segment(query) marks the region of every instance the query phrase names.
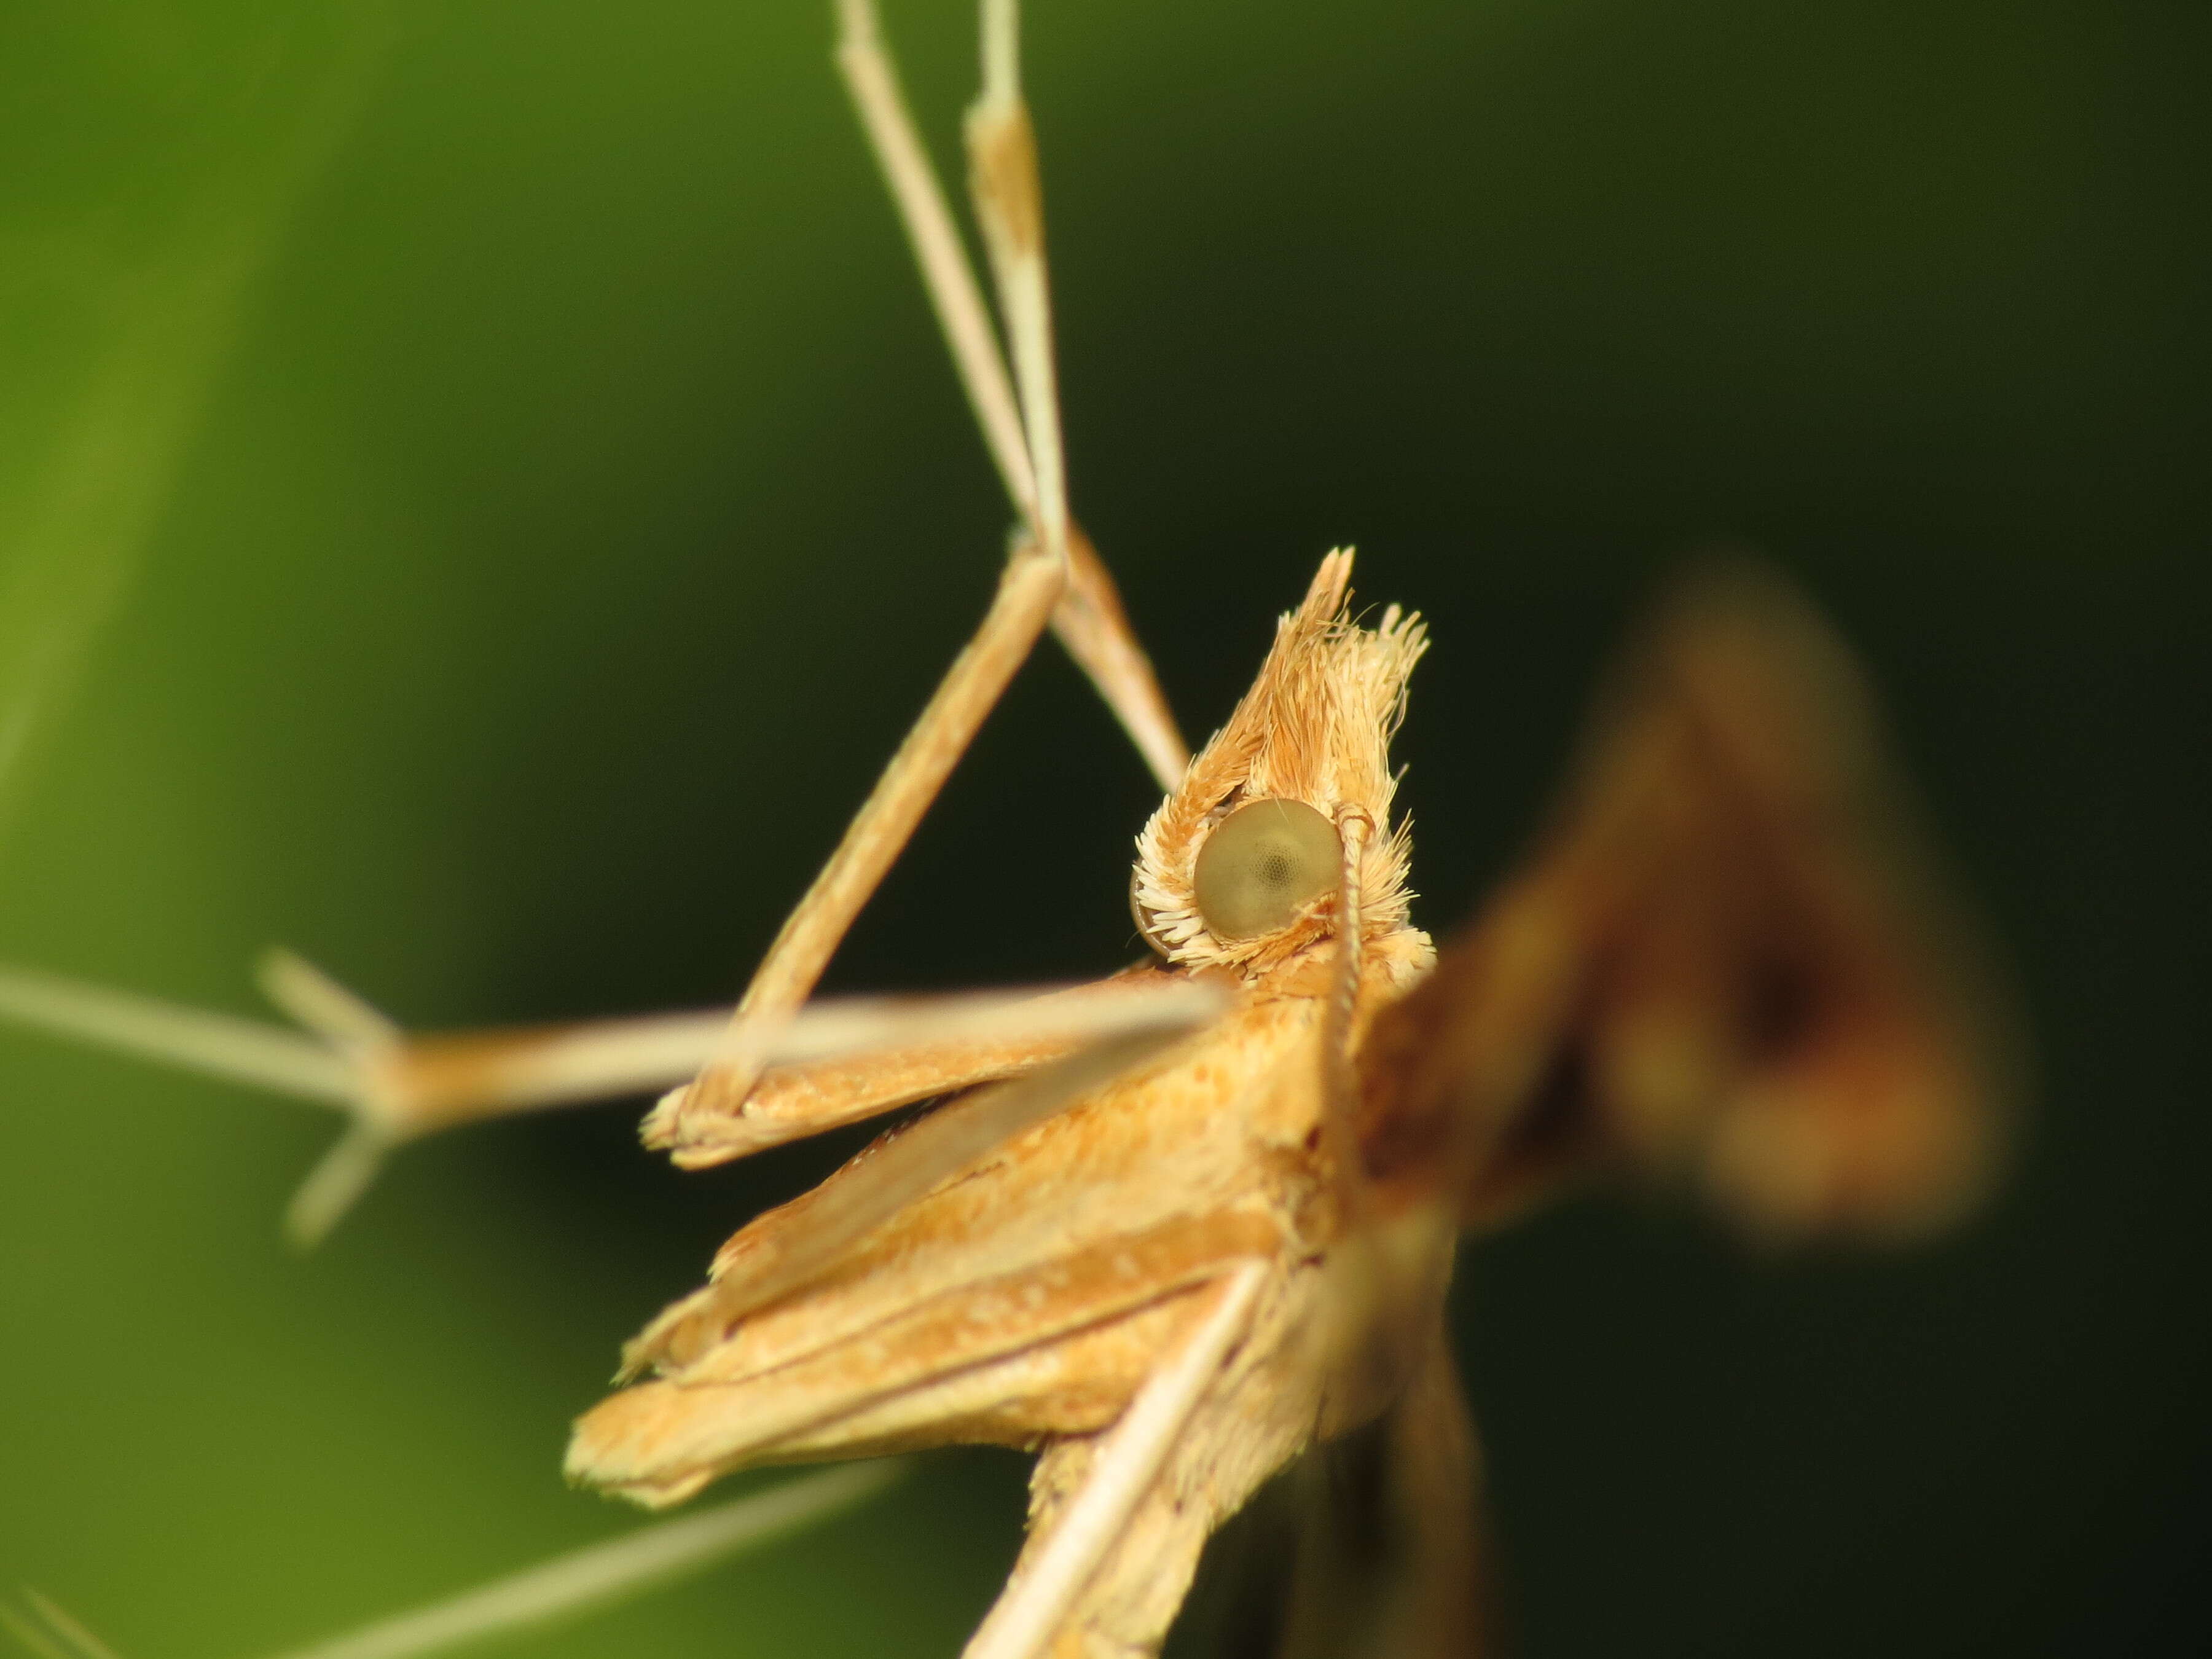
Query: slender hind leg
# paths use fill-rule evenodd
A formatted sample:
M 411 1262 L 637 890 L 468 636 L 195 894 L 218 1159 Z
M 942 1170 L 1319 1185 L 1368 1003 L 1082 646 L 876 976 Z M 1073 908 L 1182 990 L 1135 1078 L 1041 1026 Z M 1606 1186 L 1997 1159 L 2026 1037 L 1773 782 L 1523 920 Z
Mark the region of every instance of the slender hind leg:
M 618 1020 L 565 1030 L 427 1041 L 411 1038 L 301 963 L 279 958 L 265 977 L 270 995 L 322 1040 L 0 966 L 0 1017 L 338 1105 L 352 1112 L 356 1126 L 302 1189 L 289 1224 L 301 1243 L 321 1236 L 364 1188 L 392 1145 L 455 1121 L 693 1079 L 647 1119 L 647 1139 L 690 1163 L 718 1161 L 945 1089 L 1015 1073 L 1070 1051 L 1069 1041 L 951 1040 L 879 1069 L 862 1065 L 820 1090 L 795 1077 L 769 1101 L 748 1100 L 834 952 L 1050 618 L 1165 782 L 1179 778 L 1187 755 L 1103 563 L 1066 514 L 1039 202 L 1026 113 L 1014 78 L 1012 6 L 986 9 L 987 86 L 969 124 L 976 161 L 976 207 L 992 240 L 1018 375 L 1009 375 L 975 277 L 905 110 L 865 0 L 846 0 L 840 58 L 909 232 L 983 433 L 1030 532 L 1014 545 L 992 605 L 759 965 L 735 1015 Z
M 346 1113 L 349 1127 L 297 1194 L 286 1222 L 295 1244 L 316 1243 L 360 1195 L 393 1147 L 454 1124 L 663 1086 L 726 1050 L 728 1021 L 720 1010 L 514 1030 L 410 1036 L 298 958 L 278 953 L 264 977 L 272 998 L 310 1029 L 301 1031 L 0 965 L 0 1019 L 312 1101 Z M 1224 1002 L 1217 989 L 1164 974 L 1139 974 L 1061 990 L 847 1000 L 817 1004 L 757 1035 L 753 1060 L 769 1066 L 783 1109 L 757 1146 L 970 1084 L 1045 1068 L 1085 1076 L 1163 1044 L 1219 1015 Z M 692 1147 L 691 1163 L 711 1163 L 755 1147 Z
M 982 296 L 946 202 L 913 124 L 868 0 L 842 0 L 837 61 L 913 248 L 915 260 L 982 435 L 1016 511 L 1040 534 L 1038 491 L 1020 409 Z M 1164 790 L 1177 786 L 1189 754 L 1106 567 L 1079 526 L 1067 531 L 1068 585 L 1054 613 L 1053 629 L 1120 720 Z
M 1030 1540 L 1006 1589 L 964 1650 L 963 1659 L 1117 1659 L 1155 1652 L 1183 1597 L 1204 1541 L 1218 1517 L 1213 1504 L 1189 1502 L 1173 1464 L 1188 1460 L 1194 1420 L 1220 1383 L 1225 1362 L 1251 1329 L 1269 1271 L 1253 1261 L 1226 1277 L 1213 1307 L 1144 1386 L 1114 1426 L 1099 1437 L 1061 1443 L 1043 1455 L 1033 1479 Z
M 1013 550 L 994 603 L 757 968 L 733 1018 L 733 1046 L 742 1057 L 747 1034 L 785 1018 L 809 996 L 838 945 L 890 866 L 1049 617 L 1062 615 L 1062 635 L 1169 787 L 1179 777 L 1184 750 L 1103 564 L 1069 522 L 1052 345 L 1048 281 L 1033 135 L 1018 84 L 1012 0 L 986 0 L 983 11 L 984 88 L 967 121 L 975 205 L 989 250 L 1013 364 L 1010 377 L 944 200 L 912 128 L 866 0 L 845 0 L 839 60 L 893 193 L 986 441 L 1028 529 Z M 656 1114 L 665 1132 L 680 1138 L 696 1115 L 739 1113 L 760 1073 L 741 1058 L 710 1067 Z

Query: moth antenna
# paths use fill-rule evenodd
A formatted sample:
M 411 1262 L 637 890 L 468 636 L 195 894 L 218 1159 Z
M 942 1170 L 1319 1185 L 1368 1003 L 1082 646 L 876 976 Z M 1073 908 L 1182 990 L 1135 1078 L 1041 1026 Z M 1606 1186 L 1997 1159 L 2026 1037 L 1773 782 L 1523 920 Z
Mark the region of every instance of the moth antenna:
M 1376 826 L 1365 810 L 1347 804 L 1338 808 L 1335 822 L 1341 846 L 1337 899 L 1337 942 L 1331 991 L 1322 1018 L 1322 1129 L 1335 1167 L 1335 1182 L 1345 1228 L 1348 1231 L 1364 1219 L 1367 1196 L 1355 1128 L 1358 1085 L 1352 1054 L 1352 1023 L 1361 989 L 1364 957 L 1364 858 Z

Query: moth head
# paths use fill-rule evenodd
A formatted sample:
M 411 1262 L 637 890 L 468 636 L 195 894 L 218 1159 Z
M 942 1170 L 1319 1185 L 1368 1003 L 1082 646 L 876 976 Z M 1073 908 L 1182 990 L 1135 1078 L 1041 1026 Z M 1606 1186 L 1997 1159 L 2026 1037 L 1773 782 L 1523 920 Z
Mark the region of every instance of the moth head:
M 1407 826 L 1389 830 L 1395 785 L 1387 748 L 1404 711 L 1407 679 L 1427 644 L 1419 617 L 1389 607 L 1372 629 L 1352 622 L 1345 608 L 1352 555 L 1347 549 L 1328 555 L 1300 606 L 1279 618 L 1273 643 L 1254 684 L 1139 835 L 1130 896 L 1138 927 L 1159 953 L 1176 963 L 1262 972 L 1334 933 L 1341 858 L 1338 823 L 1354 810 L 1380 830 L 1367 839 L 1361 870 L 1362 927 L 1371 937 L 1407 926 Z

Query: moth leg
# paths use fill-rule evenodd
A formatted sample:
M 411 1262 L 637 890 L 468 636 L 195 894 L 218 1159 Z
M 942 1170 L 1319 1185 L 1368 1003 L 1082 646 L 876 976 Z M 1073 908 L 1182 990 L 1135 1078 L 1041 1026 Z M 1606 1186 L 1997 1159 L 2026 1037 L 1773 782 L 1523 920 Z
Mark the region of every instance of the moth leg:
M 1024 539 L 1012 550 L 989 611 L 900 744 L 829 859 L 771 943 L 729 1023 L 731 1050 L 746 1056 L 763 1030 L 782 1024 L 805 1001 L 863 905 L 872 896 L 1037 637 L 1065 586 L 1064 565 L 1033 539 Z M 665 1120 L 732 1109 L 759 1079 L 760 1064 L 745 1058 L 712 1066 L 659 1109 Z
M 1382 1418 L 1309 1454 L 1292 1474 L 1299 1518 L 1275 1659 L 1332 1659 L 1345 1654 L 1389 1656 L 1393 1659 L 1481 1659 L 1498 1651 L 1493 1588 L 1478 1509 L 1480 1448 L 1444 1327 L 1433 1323 L 1427 1351 L 1405 1393 Z
M 945 195 L 914 125 L 870 0 L 842 0 L 837 62 L 915 256 L 915 260 L 978 426 L 1013 506 L 1035 533 L 1042 538 L 1036 479 L 1019 404 L 978 282 L 966 255 Z M 1189 753 L 1146 654 L 1130 624 L 1111 575 L 1079 526 L 1067 526 L 1067 586 L 1054 608 L 1053 629 L 1124 728 L 1164 790 L 1177 787 Z
M 350 1127 L 295 1197 L 287 1231 L 298 1244 L 317 1241 L 365 1189 L 387 1152 L 406 1141 L 455 1124 L 661 1086 L 725 1053 L 728 1021 L 720 1010 L 486 1032 L 410 1036 L 300 959 L 278 952 L 264 968 L 264 988 L 307 1031 L 132 995 L 26 969 L 0 967 L 0 1018 L 193 1071 L 289 1094 L 346 1112 Z M 793 1079 L 846 1065 L 849 1081 L 867 1082 L 867 1065 L 845 1057 L 876 1052 L 904 1090 L 957 1086 L 963 1070 L 997 1065 L 1018 1071 L 1089 1043 L 1171 1039 L 1222 1011 L 1218 991 L 1170 975 L 1146 973 L 1041 995 L 1036 991 L 838 1000 L 805 1009 L 760 1038 L 755 1058 Z M 783 1137 L 811 1131 L 787 1121 Z M 897 1103 L 878 1091 L 876 1109 Z
M 290 1650 L 281 1659 L 414 1659 L 555 1626 L 656 1589 L 834 1517 L 872 1499 L 911 1467 L 894 1460 L 847 1466 L 792 1480 L 679 1519 L 653 1523 L 545 1560 L 448 1597 Z
M 1182 1001 L 1199 1010 L 1211 999 L 1208 992 L 1190 997 L 1190 981 L 1147 965 L 1094 981 L 1006 1003 L 995 1020 L 981 1008 L 964 1030 L 933 1024 L 919 1044 L 874 1045 L 855 1056 L 771 1066 L 738 1110 L 727 1115 L 652 1114 L 644 1127 L 646 1145 L 667 1151 L 683 1168 L 707 1167 L 913 1103 L 1023 1073 L 1075 1052 L 1085 1042 L 1113 1034 L 1127 1019 L 1150 1020 L 1143 1008 L 1156 1006 L 1170 1023 Z M 946 1006 L 943 998 L 913 999 L 915 1008 Z
M 1097 1442 L 1070 1443 L 1040 1463 L 1039 1495 L 1051 1518 L 1033 1534 L 1006 1589 L 963 1651 L 963 1659 L 1043 1659 L 1043 1656 L 1137 1654 L 1152 1651 L 1179 1601 L 1188 1575 L 1160 1574 L 1155 1599 L 1165 1601 L 1156 1631 L 1133 1644 L 1066 1623 L 1093 1577 L 1127 1537 L 1133 1517 L 1159 1523 L 1158 1508 L 1146 1502 L 1176 1443 L 1216 1382 L 1230 1354 L 1249 1330 L 1268 1268 L 1252 1261 L 1226 1277 L 1212 1310 L 1140 1389 L 1116 1425 Z M 1212 1517 L 1194 1512 L 1176 1531 L 1188 1534 L 1186 1566 L 1193 1566 Z M 1080 1483 L 1061 1500 L 1050 1479 L 1080 1461 Z
M 1054 611 L 1052 626 L 1065 648 L 1083 670 L 1128 736 L 1163 791 L 1171 793 L 1182 782 L 1191 753 L 1158 681 L 1152 665 L 1128 617 L 1111 573 L 1079 525 L 1069 526 L 1067 585 Z
M 896 1461 L 885 1461 L 838 1468 L 789 1481 L 680 1519 L 640 1527 L 614 1538 L 575 1549 L 445 1598 L 288 1650 L 282 1659 L 417 1659 L 524 1632 L 536 1632 L 653 1590 L 837 1515 L 875 1497 L 910 1467 Z M 20 1614 L 0 1598 L 0 1630 L 13 1635 L 36 1659 L 118 1659 L 113 1650 L 61 1607 L 25 1586 Z
M 963 120 L 963 135 L 969 161 L 969 193 L 992 270 L 1005 326 L 1032 474 L 1036 534 L 1049 553 L 1066 556 L 1068 518 L 1063 441 L 1056 384 L 1048 275 L 1044 247 L 1042 198 L 1034 129 L 1020 87 L 1018 0 L 981 0 L 980 13 L 983 86 Z
M 1052 349 L 1049 295 L 1033 131 L 1019 91 L 1012 0 L 988 0 L 983 10 L 984 89 L 966 119 L 975 206 L 990 254 L 1011 346 L 1014 391 L 1030 471 L 1029 532 L 1016 543 L 992 607 L 896 753 L 824 867 L 781 929 L 738 1004 L 731 1028 L 738 1058 L 710 1066 L 662 1111 L 668 1120 L 734 1106 L 751 1091 L 761 1069 L 742 1056 L 748 1040 L 804 1003 L 866 901 L 872 896 L 1070 586 L 1073 560 Z M 848 7 L 848 61 L 865 70 L 852 81 L 867 117 L 866 88 L 880 82 L 896 94 L 866 12 Z M 956 269 L 957 237 L 946 244 L 942 215 L 927 214 L 926 245 L 943 257 L 925 257 L 924 272 Z M 951 333 L 956 352 L 989 337 L 963 304 Z M 896 97 L 881 106 L 891 115 L 869 126 L 897 142 Z M 981 403 L 987 430 L 1006 401 L 994 391 Z M 1103 568 L 1085 575 L 1099 618 L 1097 586 Z M 921 168 L 891 169 L 894 184 Z
M 1409 1577 L 1400 1613 L 1406 1635 L 1399 1650 L 1412 1659 L 1481 1659 L 1499 1650 L 1496 1583 L 1481 1509 L 1482 1449 L 1447 1330 L 1440 1325 L 1406 1397 L 1386 1419 L 1392 1495 L 1407 1539 Z
M 1098 1042 L 1033 1072 L 965 1097 L 878 1141 L 839 1175 L 786 1208 L 791 1223 L 773 1246 L 754 1237 L 743 1258 L 719 1257 L 714 1282 L 702 1296 L 716 1317 L 725 1322 L 789 1294 L 836 1265 L 853 1244 L 884 1221 L 1019 1133 L 1133 1071 L 1181 1038 L 1189 1027 L 1164 1018 Z M 638 1340 L 647 1350 L 659 1346 L 659 1321 Z M 689 1301 L 677 1305 L 686 1321 L 699 1312 Z M 737 1259 L 744 1261 L 743 1272 L 730 1271 Z
M 988 452 L 1015 507 L 1027 520 L 1035 514 L 1036 486 L 1018 406 L 992 321 L 943 191 L 912 118 L 871 0 L 841 0 L 836 62 L 910 243 L 921 276 Z

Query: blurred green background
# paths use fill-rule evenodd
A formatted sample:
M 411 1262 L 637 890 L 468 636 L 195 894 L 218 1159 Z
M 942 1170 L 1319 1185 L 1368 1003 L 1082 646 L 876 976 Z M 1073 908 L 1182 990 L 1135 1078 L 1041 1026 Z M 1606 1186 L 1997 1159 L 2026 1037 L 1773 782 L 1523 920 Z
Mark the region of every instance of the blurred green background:
M 2043 1096 L 2000 1201 L 1960 1237 L 1913 1256 L 1749 1258 L 1698 1218 L 1592 1198 L 1468 1251 L 1457 1304 L 1522 1645 L 1529 1655 L 2182 1654 L 2212 1647 L 2203 1577 L 2212 1506 L 2206 726 L 2208 10 L 2186 4 L 1046 2 L 1026 31 L 1048 187 L 1075 494 L 1194 732 L 1223 716 L 1322 550 L 1358 543 L 1362 593 L 1422 608 L 1437 635 L 1403 741 L 1426 924 L 1448 927 L 1503 868 L 1539 807 L 1607 647 L 1670 562 L 1717 538 L 1755 544 L 1796 573 L 1867 655 L 1931 811 L 2015 963 L 2039 1043 Z M 0 41 L 0 957 L 247 1012 L 252 955 L 288 941 L 412 1024 L 437 1025 L 705 1004 L 730 996 L 987 598 L 1006 518 L 830 66 L 826 3 L 106 3 L 8 9 Z M 721 1236 L 852 1149 L 851 1136 L 687 1178 L 636 1151 L 628 1106 L 477 1130 L 410 1152 L 325 1251 L 295 1260 L 275 1238 L 282 1201 L 330 1133 L 318 1113 L 0 1034 L 0 1577 L 55 1595 L 135 1659 L 246 1656 L 450 1590 L 629 1523 L 556 1479 L 564 1421 L 598 1396 L 622 1337 L 695 1279 Z M 1048 649 L 1024 675 L 834 971 L 840 988 L 1011 983 L 1108 970 L 1132 955 L 1123 872 L 1151 788 L 1071 669 Z M 952 1654 L 1005 1570 L 1019 1521 L 1020 1460 L 956 1454 L 857 1515 L 685 1588 L 509 1650 L 551 1655 Z M 960 0 L 891 0 L 886 22 L 941 158 L 973 81 L 972 21 Z

